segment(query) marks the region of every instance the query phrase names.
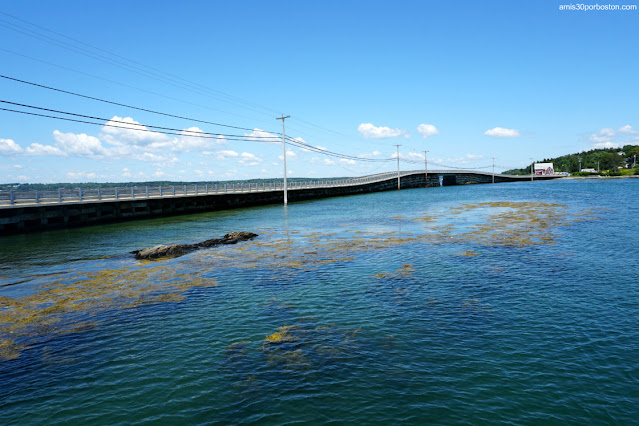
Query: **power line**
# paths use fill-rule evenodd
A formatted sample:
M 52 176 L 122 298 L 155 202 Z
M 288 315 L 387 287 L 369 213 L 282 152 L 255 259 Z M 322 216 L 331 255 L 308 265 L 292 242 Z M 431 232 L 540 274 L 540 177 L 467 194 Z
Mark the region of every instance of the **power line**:
M 95 120 L 106 120 L 108 123 L 102 123 L 65 117 L 61 117 L 27 111 L 23 111 L 6 108 L 0 108 L 0 111 L 4 111 L 40 117 L 72 122 L 137 131 L 163 134 L 168 135 L 183 136 L 207 139 L 219 139 L 221 136 L 228 140 L 250 142 L 254 142 L 279 143 L 279 138 L 275 140 L 271 137 L 262 137 L 269 140 L 256 140 L 257 137 L 251 136 L 228 135 L 205 132 L 175 129 L 138 123 L 130 123 L 120 122 L 126 126 L 118 126 L 108 119 L 83 115 L 38 107 L 31 106 L 0 100 L 0 102 L 64 114 L 72 115 Z M 385 162 L 392 161 L 394 158 L 380 159 L 367 159 L 334 152 L 318 148 L 291 138 L 286 137 L 286 139 L 291 144 L 299 148 L 311 150 L 324 155 L 357 161 L 369 162 L 373 161 L 380 162 Z M 470 168 L 464 168 L 444 165 L 436 163 L 431 163 L 438 166 L 448 168 L 466 170 L 473 170 L 491 167 L 489 166 Z M 415 161 L 402 159 L 397 155 L 399 177 L 399 161 L 415 164 Z M 131 128 L 132 125 L 139 126 L 143 126 L 148 128 Z M 184 132 L 194 133 L 192 134 L 185 134 Z M 395 145 L 399 148 L 400 145 Z M 160 130 L 149 130 L 154 129 Z
M 49 29 L 5 12 L 0 11 L 0 14 L 4 15 L 51 33 L 99 51 L 106 53 L 110 55 L 141 66 L 171 77 L 175 79 L 180 80 L 195 86 L 199 86 L 203 88 L 227 97 L 234 100 L 275 112 L 275 110 L 256 104 L 244 100 L 224 92 L 212 89 L 205 86 L 157 69 L 142 63 L 92 45 L 77 39 Z
M 213 93 L 221 101 L 235 104 L 249 110 L 269 115 L 277 111 L 273 109 L 229 94 L 163 71 L 140 62 L 109 51 L 47 28 L 5 12 L 0 11 L 1 14 L 26 24 L 70 41 L 76 44 L 69 43 L 7 20 L 0 19 L 14 28 L 4 26 L 9 29 L 95 59 L 138 73 L 142 73 L 146 76 L 150 75 L 167 83 L 173 85 L 180 84 L 183 88 L 203 94 L 202 91 Z M 360 140 L 349 135 L 321 126 L 300 118 L 296 118 L 299 126 L 306 127 L 312 127 L 325 133 L 339 136 L 360 142 Z M 102 53 L 97 53 L 79 46 L 78 44 L 89 48 Z M 295 127 L 289 127 L 299 133 L 306 134 Z M 257 111 L 253 108 L 258 108 L 268 112 Z M 25 34 L 16 27 L 29 32 Z M 118 58 L 121 60 L 113 59 L 108 56 Z M 309 126 L 303 126 L 305 122 Z M 59 66 L 54 64 L 50 65 Z
M 4 111 L 40 117 L 72 122 L 138 131 L 190 137 L 208 139 L 216 139 L 223 137 L 228 140 L 250 142 L 275 143 L 280 142 L 279 138 L 267 136 L 261 137 L 251 136 L 229 135 L 197 131 L 182 130 L 139 123 L 130 123 L 120 122 L 126 125 L 109 124 L 114 122 L 109 119 L 79 114 L 33 106 L 0 100 L 0 102 L 62 114 L 71 115 L 89 120 L 84 120 L 73 118 L 55 116 L 51 115 L 5 108 L 0 108 L 0 111 Z M 289 143 L 299 148 L 310 150 L 325 155 L 334 157 L 351 159 L 357 161 L 364 161 L 373 159 L 364 159 L 330 151 L 321 149 L 294 139 L 287 138 Z M 130 126 L 143 126 L 146 128 L 133 128 Z M 94 122 L 96 120 L 106 121 L 107 123 Z M 390 161 L 390 159 L 376 161 Z M 188 132 L 191 134 L 184 134 Z
M 157 133 L 172 135 L 194 137 L 208 139 L 217 139 L 221 136 L 195 135 L 185 135 L 182 130 L 178 133 L 169 131 L 158 131 L 147 129 L 143 129 L 139 128 L 133 129 L 129 126 L 119 126 L 112 124 L 99 123 L 65 117 L 61 117 L 25 111 L 23 111 L 5 108 L 0 108 L 0 111 L 6 111 L 28 115 L 54 119 L 72 122 L 102 126 L 109 127 L 120 128 L 137 131 Z M 255 141 L 252 137 L 236 138 L 229 137 L 228 140 L 241 141 Z M 273 142 L 271 141 L 262 141 L 265 142 Z
M 68 67 L 33 57 L 0 47 L 0 51 L 2 51 L 34 61 L 42 63 L 62 69 L 114 84 L 157 96 L 167 99 L 202 108 L 227 114 L 246 119 L 252 120 L 252 118 L 239 114 L 221 110 L 219 109 L 189 101 L 184 100 L 165 95 L 128 84 L 120 82 Z
M 101 54 L 92 52 L 91 51 L 54 38 L 14 23 L 1 19 L 0 25 L 11 30 L 76 53 L 104 63 L 136 73 L 152 79 L 158 80 L 170 85 L 201 94 L 205 94 L 213 89 L 202 89 L 194 87 L 192 83 L 187 84 L 174 81 L 176 78 L 168 78 L 161 75 L 156 72 L 147 71 L 139 67 L 133 66 L 119 60 L 113 59 Z M 268 113 L 243 105 L 249 103 L 245 101 L 239 101 L 231 99 L 223 99 L 218 96 L 218 100 L 228 103 L 234 104 L 243 108 L 262 114 Z M 231 98 L 231 95 L 224 94 L 224 96 Z M 123 57 L 127 61 L 133 62 Z M 167 74 L 160 71 L 161 74 Z M 152 68 L 142 65 L 150 69 Z
M 325 154 L 333 156 L 338 156 L 345 159 L 349 159 L 357 161 L 366 162 L 383 162 L 392 161 L 392 158 L 380 159 L 363 158 L 346 154 L 336 153 L 336 152 L 313 146 L 307 143 L 293 138 L 287 137 L 286 140 L 293 144 L 304 149 L 319 153 Z
M 275 141 L 276 136 L 255 136 L 239 135 L 215 133 L 182 129 L 170 128 L 139 123 L 133 123 L 121 122 L 126 125 L 145 127 L 163 130 L 201 134 L 228 137 L 255 139 L 269 139 L 269 141 Z M 2 103 L 29 108 L 51 112 L 96 120 L 100 120 L 108 122 L 112 122 L 112 119 L 101 117 L 90 116 L 81 114 L 46 108 L 2 100 L 0 100 L 0 103 Z M 130 129 L 134 131 L 139 129 Z
M 148 109 L 134 106 L 114 101 L 99 98 L 74 92 L 56 88 L 32 82 L 27 81 L 4 75 L 0 75 L 1 78 L 45 89 L 67 94 L 92 100 L 142 111 L 174 118 L 176 118 L 196 122 L 230 128 L 238 129 L 242 130 L 253 131 L 254 129 L 224 124 L 202 120 L 176 115 Z

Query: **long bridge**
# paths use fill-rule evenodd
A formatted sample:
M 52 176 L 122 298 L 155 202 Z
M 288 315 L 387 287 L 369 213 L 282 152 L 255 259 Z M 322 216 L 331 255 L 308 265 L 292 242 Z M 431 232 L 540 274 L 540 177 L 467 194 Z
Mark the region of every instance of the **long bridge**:
M 283 203 L 283 181 L 270 182 L 250 183 L 198 184 L 174 186 L 144 186 L 85 189 L 64 189 L 41 191 L 0 191 L 0 236 L 6 235 L 138 219 L 220 210 L 259 205 Z M 398 188 L 398 172 L 388 172 L 355 178 L 289 182 L 287 186 L 288 198 L 292 202 L 304 200 L 391 190 Z M 531 176 L 515 176 L 465 170 L 435 170 L 426 172 L 422 170 L 400 172 L 399 185 L 401 189 L 471 184 L 496 183 L 531 180 Z M 555 179 L 555 176 L 534 176 L 535 180 Z

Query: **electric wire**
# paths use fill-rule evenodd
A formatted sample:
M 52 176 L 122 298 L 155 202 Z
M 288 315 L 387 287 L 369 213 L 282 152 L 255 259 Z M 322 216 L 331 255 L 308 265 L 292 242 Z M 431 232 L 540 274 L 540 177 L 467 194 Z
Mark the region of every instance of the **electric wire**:
M 0 14 L 4 15 L 41 29 L 48 32 L 75 42 L 107 54 L 141 66 L 184 82 L 207 89 L 211 91 L 235 100 L 239 102 L 244 102 L 251 105 L 275 112 L 277 111 L 267 107 L 249 102 L 237 97 L 221 91 L 209 88 L 203 85 L 157 69 L 137 61 L 125 57 L 101 48 L 52 30 L 5 12 L 0 11 Z
M 207 91 L 226 98 L 220 100 L 231 103 L 242 104 L 272 112 L 279 113 L 275 109 L 251 102 L 245 100 L 221 91 L 213 89 L 203 85 L 160 70 L 142 63 L 125 57 L 49 29 L 5 12 L 0 11 L 1 14 L 71 41 L 89 48 L 123 60 L 124 62 L 110 58 L 102 54 L 93 52 L 87 49 L 62 41 L 9 21 L 1 19 L 0 20 L 12 26 L 28 31 L 34 34 L 27 34 L 14 28 L 3 25 L 7 28 L 24 34 L 71 50 L 81 54 L 88 55 L 94 59 L 103 60 L 92 56 L 96 55 L 105 60 L 133 69 L 139 72 L 149 73 L 163 80 L 178 80 L 178 84 L 187 85 L 192 89 L 200 92 Z M 295 118 L 300 122 L 296 125 L 309 128 L 312 127 L 327 134 L 335 135 L 352 140 L 362 141 L 352 136 L 312 123 L 299 117 Z M 292 126 L 290 129 L 303 134 L 308 134 Z M 134 67 L 126 62 L 129 62 L 140 66 Z M 263 113 L 263 112 L 248 108 L 253 111 Z M 56 43 L 60 43 L 69 47 L 62 46 Z M 43 37 L 49 40 L 43 40 L 39 37 Z M 82 51 L 77 52 L 76 48 Z
M 221 91 L 209 88 L 206 86 L 160 70 L 137 61 L 95 46 L 74 38 L 47 28 L 5 12 L 0 11 L 1 14 L 56 35 L 107 54 L 141 66 L 159 73 L 195 86 L 198 86 L 202 88 L 233 100 L 274 112 L 278 112 L 271 108 L 250 102 Z M 12 25 L 16 25 L 13 22 Z
M 0 111 L 5 111 L 28 115 L 54 119 L 73 122 L 95 125 L 107 127 L 120 128 L 130 130 L 146 132 L 159 133 L 170 135 L 184 136 L 208 139 L 218 139 L 220 136 L 196 135 L 184 135 L 181 130 L 180 133 L 167 131 L 158 131 L 147 129 L 133 129 L 128 126 L 120 126 L 106 123 L 98 123 L 90 121 L 49 115 L 26 111 L 23 111 L 5 108 L 0 108 Z M 227 140 L 240 141 L 255 141 L 254 139 L 240 138 L 234 138 L 228 137 Z M 261 141 L 264 142 L 276 142 L 274 141 Z
M 181 89 L 201 94 L 206 96 L 206 91 L 183 83 L 173 81 L 173 80 L 158 74 L 154 72 L 150 72 L 114 59 L 109 58 L 103 55 L 91 52 L 86 49 L 72 45 L 66 42 L 57 40 L 51 37 L 42 34 L 19 25 L 0 19 L 0 26 L 42 41 L 62 48 L 90 58 L 143 76 L 149 78 L 154 79 Z M 219 97 L 217 99 L 223 102 L 234 104 L 251 111 L 262 114 L 270 114 L 228 99 L 223 99 Z
M 201 104 L 165 95 L 128 84 L 106 78 L 58 64 L 37 58 L 32 57 L 24 54 L 0 47 L 0 51 L 2 51 L 31 60 L 69 71 L 86 76 L 99 80 L 105 81 L 114 84 L 163 98 L 206 109 L 250 120 L 254 120 L 252 118 L 232 112 L 226 111 Z M 256 121 L 266 121 L 261 118 Z
M 276 135 L 270 136 L 256 136 L 240 135 L 216 133 L 183 129 L 170 128 L 158 126 L 139 123 L 135 123 L 121 122 L 129 126 L 136 126 L 145 127 L 163 130 L 200 134 L 211 135 L 219 137 L 229 137 L 253 139 L 269 139 L 269 141 L 278 142 L 281 140 Z M 0 103 L 2 103 L 29 108 L 51 112 L 96 120 L 100 120 L 108 122 L 112 122 L 114 120 L 108 118 L 91 116 L 47 108 L 35 106 L 3 100 L 0 100 Z M 193 135 L 185 135 L 189 137 Z M 133 130 L 140 130 L 138 129 L 130 129 Z
M 202 132 L 194 132 L 196 135 L 184 135 L 183 131 L 175 132 L 166 130 L 158 131 L 140 128 L 132 129 L 129 122 L 126 126 L 119 126 L 114 124 L 104 123 L 96 123 L 96 122 L 65 117 L 61 117 L 27 111 L 23 111 L 0 107 L 0 111 L 4 111 L 40 117 L 101 126 L 105 127 L 120 128 L 128 130 L 157 133 L 168 135 L 184 136 L 208 139 L 218 139 L 219 135 Z M 357 161 L 374 160 L 387 162 L 396 160 L 392 158 L 382 159 L 364 159 L 357 157 L 350 156 L 316 148 L 307 144 L 302 144 L 296 141 L 289 141 L 289 143 L 300 148 L 313 150 L 324 155 L 342 158 L 349 158 Z M 228 137 L 228 140 L 257 142 L 276 143 L 280 140 L 272 140 L 266 141 L 255 140 L 254 137 Z M 476 167 L 471 169 L 445 165 L 437 163 L 430 163 L 441 167 L 464 170 L 472 170 L 492 167 L 493 166 Z M 415 162 L 411 160 L 402 160 L 400 157 L 400 161 L 406 162 L 414 164 Z M 138 124 L 147 127 L 159 128 L 158 126 L 154 126 Z M 339 166 L 348 170 L 343 165 Z M 4 102 L 6 103 L 15 104 L 10 102 Z M 79 115 L 82 117 L 90 117 L 86 116 Z
M 40 117 L 79 123 L 137 131 L 156 133 L 168 135 L 183 136 L 207 139 L 217 139 L 223 135 L 204 132 L 190 131 L 194 134 L 184 134 L 184 130 L 166 128 L 162 127 L 143 124 L 135 124 L 139 126 L 149 127 L 149 128 L 131 128 L 132 123 L 121 123 L 126 125 L 109 124 L 114 123 L 107 119 L 72 113 L 36 107 L 36 109 L 77 116 L 91 120 L 98 120 L 107 121 L 107 123 L 103 123 L 66 117 L 62 117 L 26 111 L 22 111 L 8 108 L 0 108 L 0 111 L 4 111 Z M 295 140 L 292 140 L 288 143 L 299 148 L 309 150 L 329 156 L 359 160 L 359 158 L 316 148 L 312 146 Z M 282 139 L 265 137 L 263 141 L 253 136 L 247 136 L 231 135 L 224 138 L 228 140 L 250 142 L 273 143 L 279 143 Z M 0 101 L 4 103 L 15 104 L 15 103 L 4 101 Z M 161 130 L 151 130 L 150 128 L 155 128 Z
M 253 131 L 256 129 L 252 128 L 248 128 L 237 126 L 229 125 L 197 119 L 162 112 L 134 106 L 118 102 L 108 100 L 65 90 L 52 87 L 0 74 L 0 78 L 2 78 L 16 82 L 67 94 L 92 100 L 142 111 L 174 118 L 218 126 L 242 130 Z M 279 134 L 276 132 L 268 132 L 270 133 Z

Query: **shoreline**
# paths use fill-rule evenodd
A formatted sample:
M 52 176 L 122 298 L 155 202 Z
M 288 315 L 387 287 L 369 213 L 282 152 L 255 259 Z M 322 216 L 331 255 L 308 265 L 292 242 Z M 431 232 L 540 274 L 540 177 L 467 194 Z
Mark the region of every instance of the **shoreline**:
M 564 179 L 573 179 L 577 180 L 578 179 L 597 179 L 595 180 L 604 179 L 635 179 L 639 178 L 639 175 L 635 175 L 615 176 L 601 176 L 595 175 L 597 176 L 568 176 L 561 178 Z

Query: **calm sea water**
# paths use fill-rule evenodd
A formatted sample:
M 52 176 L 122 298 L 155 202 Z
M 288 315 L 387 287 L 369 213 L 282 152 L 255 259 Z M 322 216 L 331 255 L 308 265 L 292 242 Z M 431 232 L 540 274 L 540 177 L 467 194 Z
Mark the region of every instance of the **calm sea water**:
M 234 423 L 396 423 L 629 424 L 639 419 L 639 218 L 639 180 L 514 183 L 406 190 L 263 207 L 0 238 L 0 424 Z M 161 243 L 201 241 L 241 229 L 259 234 L 253 241 L 194 252 L 182 257 L 155 262 L 137 262 L 127 252 Z

